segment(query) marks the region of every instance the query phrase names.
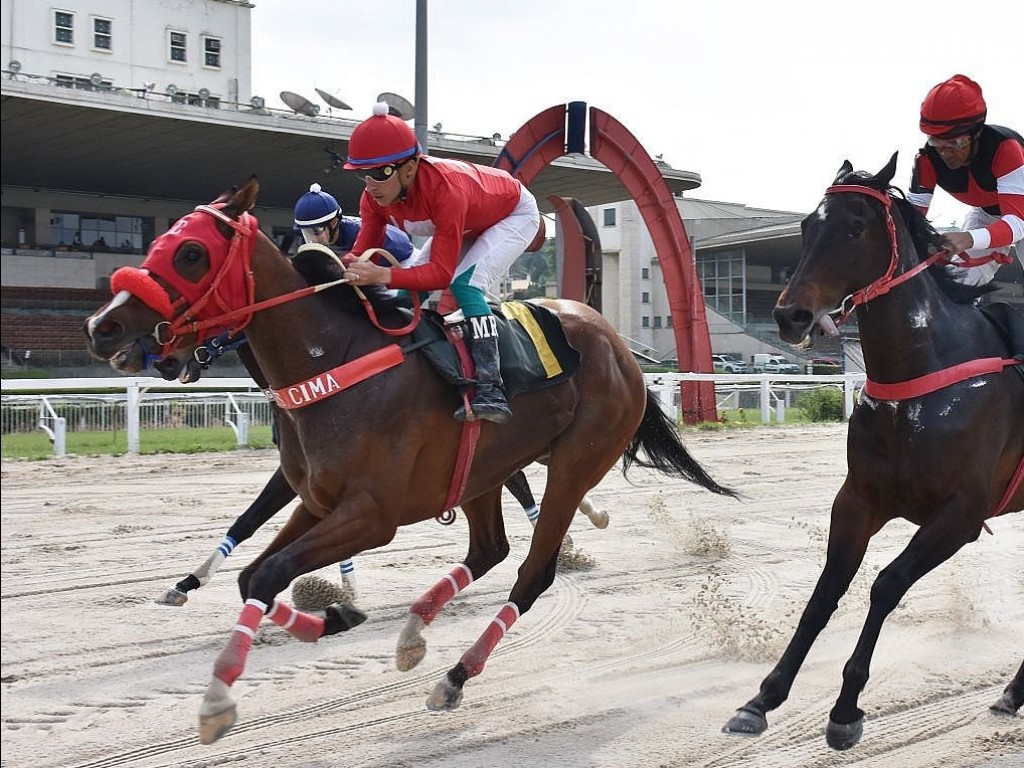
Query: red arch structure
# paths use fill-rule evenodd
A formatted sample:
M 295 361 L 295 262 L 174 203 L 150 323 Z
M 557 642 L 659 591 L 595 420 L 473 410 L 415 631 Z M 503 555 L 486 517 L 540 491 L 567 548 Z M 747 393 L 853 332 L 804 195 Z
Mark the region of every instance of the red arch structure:
M 589 107 L 590 155 L 615 173 L 636 203 L 651 235 L 665 280 L 672 315 L 680 371 L 712 372 L 711 347 L 703 299 L 696 273 L 693 255 L 681 216 L 669 189 L 653 160 L 636 138 L 616 119 L 595 107 Z M 550 163 L 566 154 L 585 153 L 587 107 L 583 101 L 551 107 L 537 114 L 516 131 L 493 164 L 510 172 L 527 185 Z M 681 387 L 682 414 L 685 422 L 718 421 L 713 382 L 682 382 Z M 580 269 L 582 265 L 566 264 L 563 268 L 566 274 L 565 286 L 584 284 L 582 274 L 571 278 L 567 271 Z

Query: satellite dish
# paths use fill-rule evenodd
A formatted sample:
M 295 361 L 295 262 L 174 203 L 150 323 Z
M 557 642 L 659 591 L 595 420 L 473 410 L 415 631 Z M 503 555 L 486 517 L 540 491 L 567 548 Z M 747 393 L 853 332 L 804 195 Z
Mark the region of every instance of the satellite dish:
M 143 87 L 147 92 L 151 92 L 155 89 L 156 85 L 155 81 L 149 82 L 151 81 L 143 81 Z
M 382 102 L 388 105 L 390 114 L 398 117 L 403 120 L 409 120 L 414 118 L 415 114 L 415 109 L 412 103 L 403 97 L 397 94 L 389 92 L 385 92 L 377 95 L 377 102 Z
M 315 88 L 315 90 L 322 100 L 331 107 L 342 110 L 351 110 L 352 108 L 340 99 L 333 95 L 319 88 Z
M 11 72 L 16 74 L 21 71 L 22 66 L 21 62 L 17 60 L 13 60 L 9 62 L 8 69 Z
M 296 113 L 307 116 L 316 116 L 319 112 L 319 107 L 300 95 L 290 91 L 282 91 L 279 96 L 283 102 Z
M 440 122 L 438 122 L 433 125 L 432 130 L 437 133 L 441 133 L 443 128 L 443 124 Z
M 198 94 L 199 97 L 204 100 L 208 99 L 210 97 L 211 93 L 209 89 L 204 87 L 204 88 L 199 89 Z
M 100 73 L 96 72 L 91 74 L 89 79 L 92 85 L 97 87 L 101 85 L 103 81 L 103 77 Z

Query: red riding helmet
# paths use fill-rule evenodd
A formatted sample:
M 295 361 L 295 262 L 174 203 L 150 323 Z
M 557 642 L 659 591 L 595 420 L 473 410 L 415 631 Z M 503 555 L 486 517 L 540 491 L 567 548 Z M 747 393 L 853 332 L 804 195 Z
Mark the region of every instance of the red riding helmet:
M 923 101 L 920 114 L 920 130 L 927 135 L 943 138 L 951 138 L 969 133 L 984 123 L 987 115 L 987 108 L 980 85 L 965 75 L 957 74 L 932 88 Z
M 373 116 L 360 123 L 354 130 L 349 140 L 348 149 L 348 159 L 343 168 L 350 170 L 374 168 L 396 163 L 419 154 L 421 150 L 414 133 L 407 123 L 396 116 L 389 114 L 388 105 L 382 102 L 374 105 Z

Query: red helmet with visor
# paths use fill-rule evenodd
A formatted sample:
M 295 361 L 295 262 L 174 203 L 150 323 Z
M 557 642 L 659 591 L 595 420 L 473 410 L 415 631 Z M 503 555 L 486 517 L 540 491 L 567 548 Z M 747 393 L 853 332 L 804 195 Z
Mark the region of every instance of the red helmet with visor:
M 349 140 L 347 161 L 343 167 L 349 170 L 370 169 L 396 164 L 418 154 L 421 150 L 414 133 L 407 123 L 396 116 L 389 114 L 388 105 L 382 102 L 374 105 L 373 115 L 359 124 L 354 130 Z
M 940 138 L 951 138 L 967 134 L 984 124 L 987 114 L 987 108 L 980 85 L 965 75 L 958 74 L 933 87 L 928 93 L 921 106 L 920 119 L 920 130 L 927 135 Z

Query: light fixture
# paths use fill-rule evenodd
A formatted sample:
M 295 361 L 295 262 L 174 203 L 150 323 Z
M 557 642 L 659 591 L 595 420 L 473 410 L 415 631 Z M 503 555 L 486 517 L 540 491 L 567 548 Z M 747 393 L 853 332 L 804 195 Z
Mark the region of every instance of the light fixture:
M 95 72 L 91 74 L 89 79 L 91 84 L 95 87 L 100 86 L 103 82 L 103 77 L 99 72 Z
M 16 74 L 21 71 L 22 66 L 21 62 L 17 60 L 11 60 L 8 66 L 8 70 L 12 73 Z
M 177 94 L 178 90 L 177 86 L 172 83 L 166 86 L 165 91 L 166 94 L 173 97 Z
M 201 99 L 205 101 L 210 97 L 211 93 L 208 88 L 204 87 L 198 90 L 198 95 Z
M 500 132 L 495 132 L 492 136 L 492 140 L 496 142 L 501 140 L 502 138 Z
M 265 108 L 265 99 L 262 97 L 257 95 L 250 98 L 250 105 L 255 109 L 259 110 Z

